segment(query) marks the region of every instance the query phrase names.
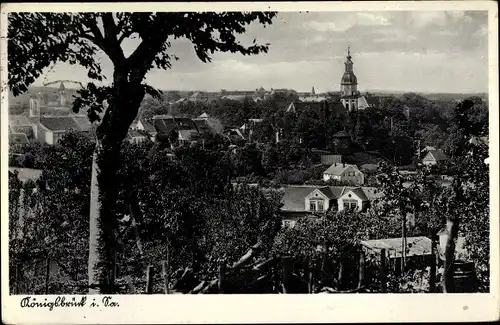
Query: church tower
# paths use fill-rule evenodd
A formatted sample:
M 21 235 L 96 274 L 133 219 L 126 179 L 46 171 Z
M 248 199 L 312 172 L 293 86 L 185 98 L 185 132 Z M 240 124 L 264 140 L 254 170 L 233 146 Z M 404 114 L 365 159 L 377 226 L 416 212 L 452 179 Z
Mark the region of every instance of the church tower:
M 42 95 L 43 94 L 39 93 L 34 98 L 30 98 L 29 103 L 29 118 L 34 122 L 39 122 L 40 118 L 40 108 L 41 110 L 40 104 L 42 96 Z
M 59 94 L 60 105 L 63 107 L 65 106 L 66 102 L 65 91 L 65 87 L 63 82 L 60 83 L 59 92 L 58 90 Z
M 358 99 L 360 95 L 357 89 L 357 79 L 353 71 L 353 63 L 351 59 L 350 51 L 350 47 L 348 47 L 348 51 L 345 63 L 345 71 L 342 77 L 340 86 L 341 94 L 341 101 L 345 108 L 349 111 L 358 109 Z

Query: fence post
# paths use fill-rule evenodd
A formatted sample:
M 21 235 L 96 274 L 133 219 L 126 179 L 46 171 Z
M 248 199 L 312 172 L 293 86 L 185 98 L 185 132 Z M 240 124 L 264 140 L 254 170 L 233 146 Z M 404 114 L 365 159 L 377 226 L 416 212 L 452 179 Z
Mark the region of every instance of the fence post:
M 225 275 L 226 269 L 224 260 L 219 263 L 219 277 L 218 281 L 219 293 L 224 293 Z
M 148 266 L 147 268 L 146 275 L 146 293 L 148 294 L 152 294 L 153 288 L 153 268 L 152 266 Z
M 437 254 L 436 256 L 437 248 L 437 236 L 436 234 L 432 234 L 431 239 L 431 256 L 432 258 L 430 262 L 430 266 L 429 285 L 429 291 L 431 292 L 435 292 L 436 280 L 436 264 Z
M 16 263 L 15 270 L 15 293 L 16 295 L 19 294 L 19 263 Z
M 167 261 L 163 261 L 162 264 L 162 269 L 164 284 L 164 292 L 165 294 L 169 294 L 169 282 L 168 267 L 168 263 Z
M 385 249 L 381 249 L 380 260 L 380 276 L 381 290 L 382 292 L 386 292 L 386 251 Z
M 282 268 L 283 266 L 282 279 L 283 293 L 288 294 L 286 293 L 290 293 L 289 290 L 288 286 L 290 281 L 291 265 L 290 263 L 291 261 L 289 257 L 285 257 L 284 259 L 283 257 L 283 262 Z
M 46 259 L 45 282 L 45 293 L 43 294 L 47 295 L 48 293 L 49 286 L 50 274 L 50 259 L 48 256 Z
M 359 274 L 358 289 L 362 287 L 364 285 L 365 269 L 365 257 L 364 252 L 362 247 L 361 247 L 359 263 Z
M 328 242 L 325 240 L 323 244 L 324 251 L 323 254 L 322 267 L 322 271 L 325 272 L 326 272 L 327 264 L 328 260 L 328 256 L 329 246 Z
M 307 293 L 311 294 L 313 290 L 312 289 L 312 270 L 309 264 L 309 261 L 307 260 L 304 265 L 304 272 L 305 280 L 307 283 Z

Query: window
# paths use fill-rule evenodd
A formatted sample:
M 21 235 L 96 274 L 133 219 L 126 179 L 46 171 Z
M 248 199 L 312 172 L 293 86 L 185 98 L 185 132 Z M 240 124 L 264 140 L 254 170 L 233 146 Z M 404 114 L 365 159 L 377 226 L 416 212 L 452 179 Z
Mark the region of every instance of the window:
M 324 200 L 310 200 L 309 205 L 309 210 L 312 211 L 324 211 L 325 209 L 325 205 Z
M 344 209 L 351 210 L 356 210 L 358 207 L 357 201 L 353 200 L 344 200 Z

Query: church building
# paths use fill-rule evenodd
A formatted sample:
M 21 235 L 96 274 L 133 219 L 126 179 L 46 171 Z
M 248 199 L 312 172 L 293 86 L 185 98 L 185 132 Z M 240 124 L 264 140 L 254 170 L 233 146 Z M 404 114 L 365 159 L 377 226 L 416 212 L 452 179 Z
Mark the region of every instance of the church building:
M 357 78 L 354 73 L 353 68 L 353 64 L 352 57 L 350 53 L 350 47 L 348 47 L 348 51 L 345 63 L 345 71 L 343 75 L 341 80 L 340 87 L 341 96 L 340 100 L 343 106 L 349 111 L 363 110 L 371 106 L 367 99 L 359 93 L 357 86 L 358 86 Z

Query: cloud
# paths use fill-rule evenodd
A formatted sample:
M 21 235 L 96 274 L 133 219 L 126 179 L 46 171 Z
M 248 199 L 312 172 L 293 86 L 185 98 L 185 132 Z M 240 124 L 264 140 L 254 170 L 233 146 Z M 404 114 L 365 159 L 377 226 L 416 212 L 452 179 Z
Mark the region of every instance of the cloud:
M 444 26 L 457 23 L 468 23 L 472 22 L 472 18 L 463 11 L 415 11 L 410 13 L 410 20 L 413 25 L 418 28 L 423 28 L 431 25 Z
M 340 23 L 340 24 L 332 22 L 326 22 L 310 21 L 305 24 L 304 23 L 305 27 L 319 32 L 333 31 L 338 32 L 342 32 L 352 27 L 352 24 L 351 24 L 347 22 Z
M 372 13 L 368 13 L 362 12 L 364 13 L 358 13 L 356 14 L 359 19 L 359 24 L 366 26 L 386 26 L 391 25 L 391 24 L 387 18 L 382 16 L 383 15 L 377 15 Z
M 338 17 L 335 22 L 333 21 L 320 21 L 314 20 L 304 23 L 304 27 L 307 29 L 311 29 L 320 32 L 326 32 L 330 31 L 337 32 L 344 32 L 355 26 L 387 26 L 391 24 L 389 20 L 385 17 L 381 15 L 377 14 L 363 12 L 357 13 L 352 14 L 347 12 L 344 16 Z

